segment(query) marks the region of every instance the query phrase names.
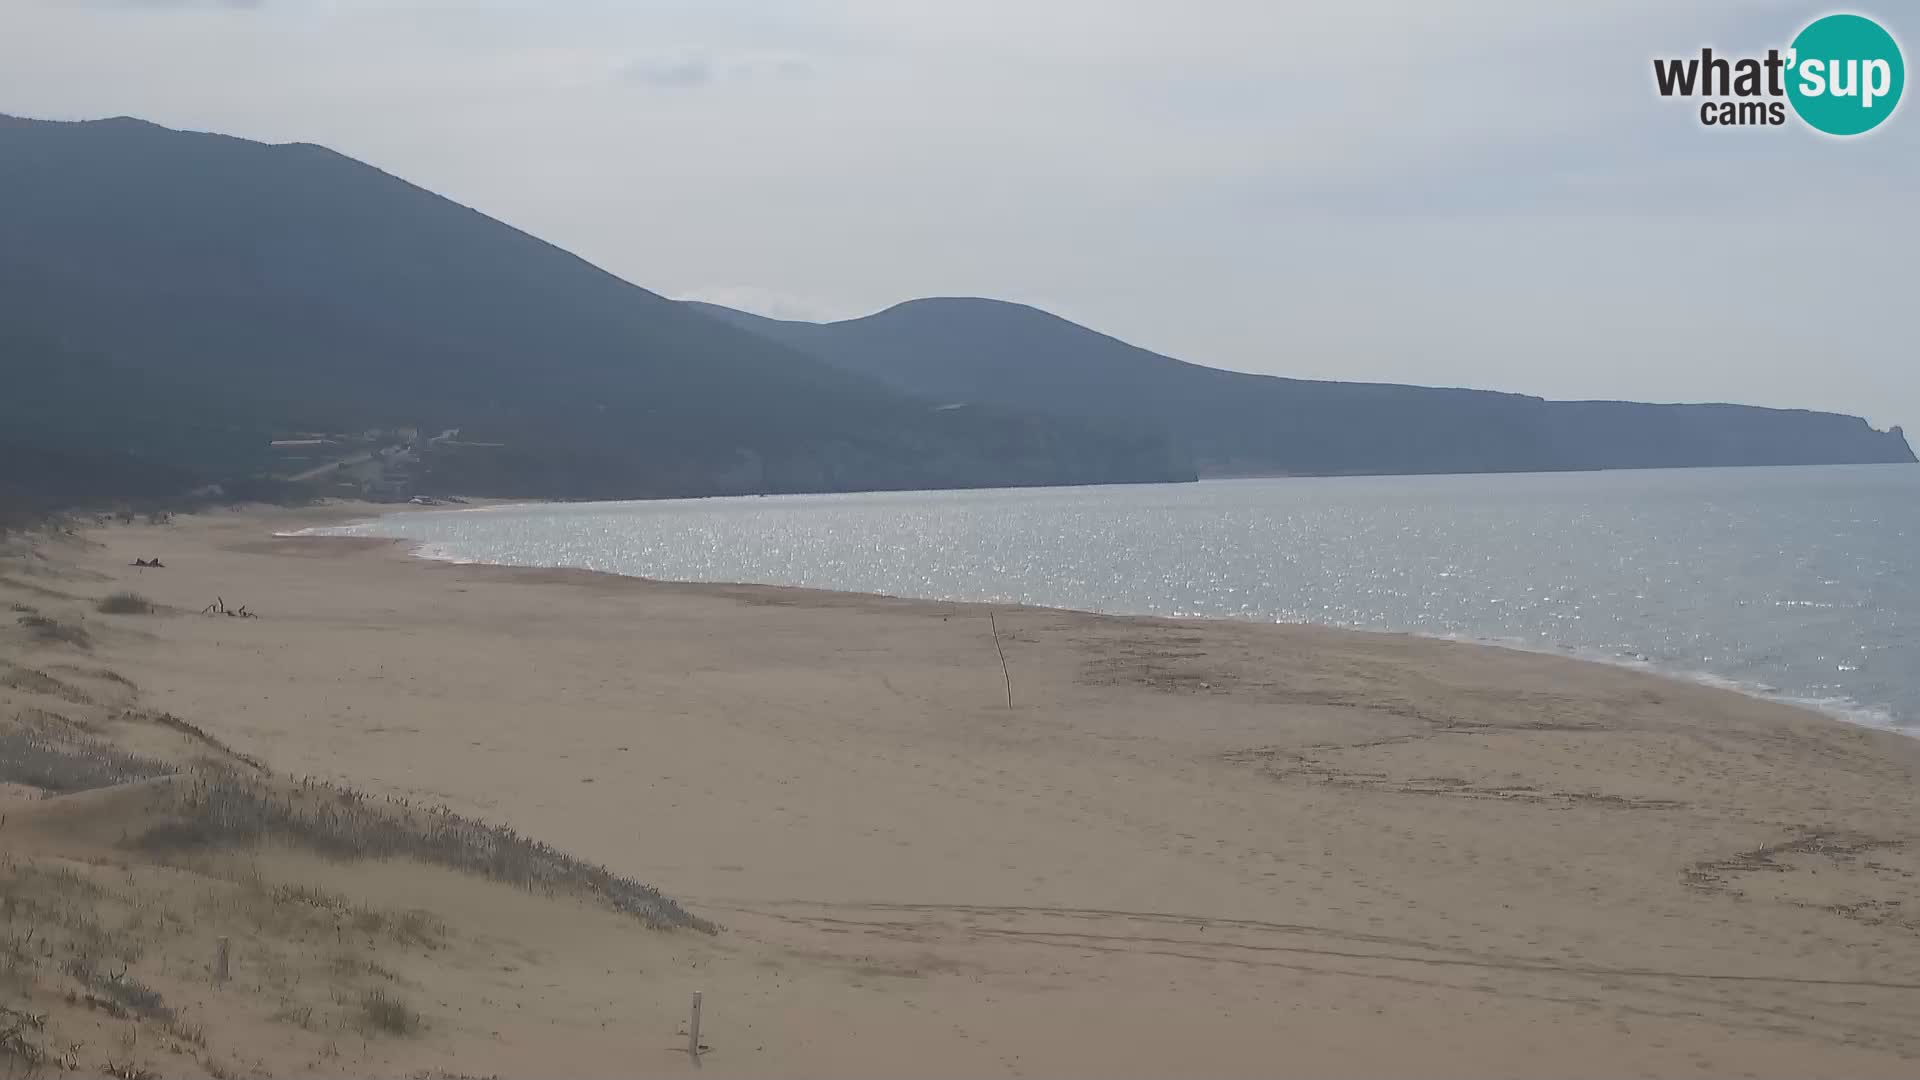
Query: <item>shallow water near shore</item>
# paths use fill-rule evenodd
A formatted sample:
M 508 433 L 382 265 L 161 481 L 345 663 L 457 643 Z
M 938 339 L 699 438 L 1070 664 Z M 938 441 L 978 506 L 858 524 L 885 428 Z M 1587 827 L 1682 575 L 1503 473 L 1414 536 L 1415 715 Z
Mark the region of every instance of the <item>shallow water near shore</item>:
M 1308 623 L 1481 641 L 1635 665 L 1808 705 L 1852 721 L 1920 735 L 1920 468 L 1899 465 L 1454 476 L 1242 479 L 1179 485 L 783 496 L 517 506 L 395 514 L 367 523 L 308 532 L 406 538 L 427 558 L 503 565 L 580 568 L 663 580 L 776 584 L 931 599 L 1018 603 L 1110 613 Z

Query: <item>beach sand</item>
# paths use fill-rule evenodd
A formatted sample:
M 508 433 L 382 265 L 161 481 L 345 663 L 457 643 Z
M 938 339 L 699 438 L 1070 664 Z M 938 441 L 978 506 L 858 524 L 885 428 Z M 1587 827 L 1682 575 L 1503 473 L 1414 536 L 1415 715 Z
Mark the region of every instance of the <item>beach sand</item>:
M 648 882 L 723 928 L 718 935 L 650 930 L 585 903 L 547 900 L 426 867 L 259 856 L 277 874 L 436 913 L 459 941 L 397 970 L 426 1027 L 412 1039 L 336 1040 L 330 1059 L 244 1031 L 244 1059 L 281 1071 L 435 1070 L 466 1075 L 692 1073 L 683 1027 L 692 991 L 705 993 L 703 1073 L 715 1075 L 1916 1076 L 1920 1064 L 1920 742 L 1721 690 L 1568 659 L 1425 639 L 1301 627 L 1130 618 L 757 587 L 663 584 L 584 573 L 429 563 L 391 541 L 271 535 L 365 510 L 223 512 L 92 531 L 0 581 L 0 600 L 133 589 L 175 610 L 163 616 L 84 615 L 93 649 L 69 664 L 108 668 L 136 687 L 142 707 L 172 713 L 275 770 L 497 821 Z M 215 596 L 260 618 L 201 617 Z M 43 644 L 24 657 L 46 671 L 59 657 Z

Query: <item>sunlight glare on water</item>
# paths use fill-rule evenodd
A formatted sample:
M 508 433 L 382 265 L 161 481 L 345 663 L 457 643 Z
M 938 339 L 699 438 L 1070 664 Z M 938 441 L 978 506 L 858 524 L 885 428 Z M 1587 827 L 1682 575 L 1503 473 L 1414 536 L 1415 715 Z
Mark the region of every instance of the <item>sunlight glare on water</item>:
M 789 496 L 526 506 L 400 514 L 332 531 L 410 538 L 430 557 L 511 565 L 575 567 L 658 579 L 767 583 L 937 599 L 1011 602 L 1113 613 L 1302 622 L 1495 642 L 1652 667 L 1808 703 L 1858 722 L 1920 730 L 1920 469 L 1910 466 L 1837 467 L 1420 477 L 1256 479 L 1181 485 Z

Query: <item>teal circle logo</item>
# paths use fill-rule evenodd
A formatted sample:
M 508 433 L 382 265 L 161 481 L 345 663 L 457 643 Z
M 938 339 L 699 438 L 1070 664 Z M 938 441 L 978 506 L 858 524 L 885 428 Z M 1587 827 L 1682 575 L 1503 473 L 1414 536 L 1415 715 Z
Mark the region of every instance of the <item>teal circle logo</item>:
M 1904 60 L 1898 44 L 1888 31 L 1871 19 L 1851 13 L 1824 16 L 1803 28 L 1790 45 L 1787 97 L 1796 113 L 1812 128 L 1835 137 L 1864 134 L 1884 122 L 1896 109 L 1904 87 Z

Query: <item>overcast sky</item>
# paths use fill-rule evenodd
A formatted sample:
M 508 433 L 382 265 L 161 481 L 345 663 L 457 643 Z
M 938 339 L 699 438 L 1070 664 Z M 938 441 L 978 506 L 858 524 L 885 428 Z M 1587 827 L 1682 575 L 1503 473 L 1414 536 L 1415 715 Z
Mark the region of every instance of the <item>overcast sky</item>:
M 122 115 L 265 140 L 320 142 L 530 231 L 645 287 L 784 317 L 848 318 L 922 295 L 983 295 L 1031 303 L 1161 352 L 1212 365 L 1295 376 L 1475 386 L 1563 397 L 1733 401 L 1839 410 L 1919 429 L 1920 106 L 1913 102 L 1869 137 L 1833 141 L 1800 128 L 1704 129 L 1691 106 L 1653 94 L 1650 58 L 1782 46 L 1827 4 L 1628 0 L 1574 4 L 1527 0 L 1292 2 L 1285 0 L 493 0 L 0 0 L 0 112 L 64 119 Z M 1905 2 L 1850 9 L 1881 16 L 1914 61 L 1920 15 Z

